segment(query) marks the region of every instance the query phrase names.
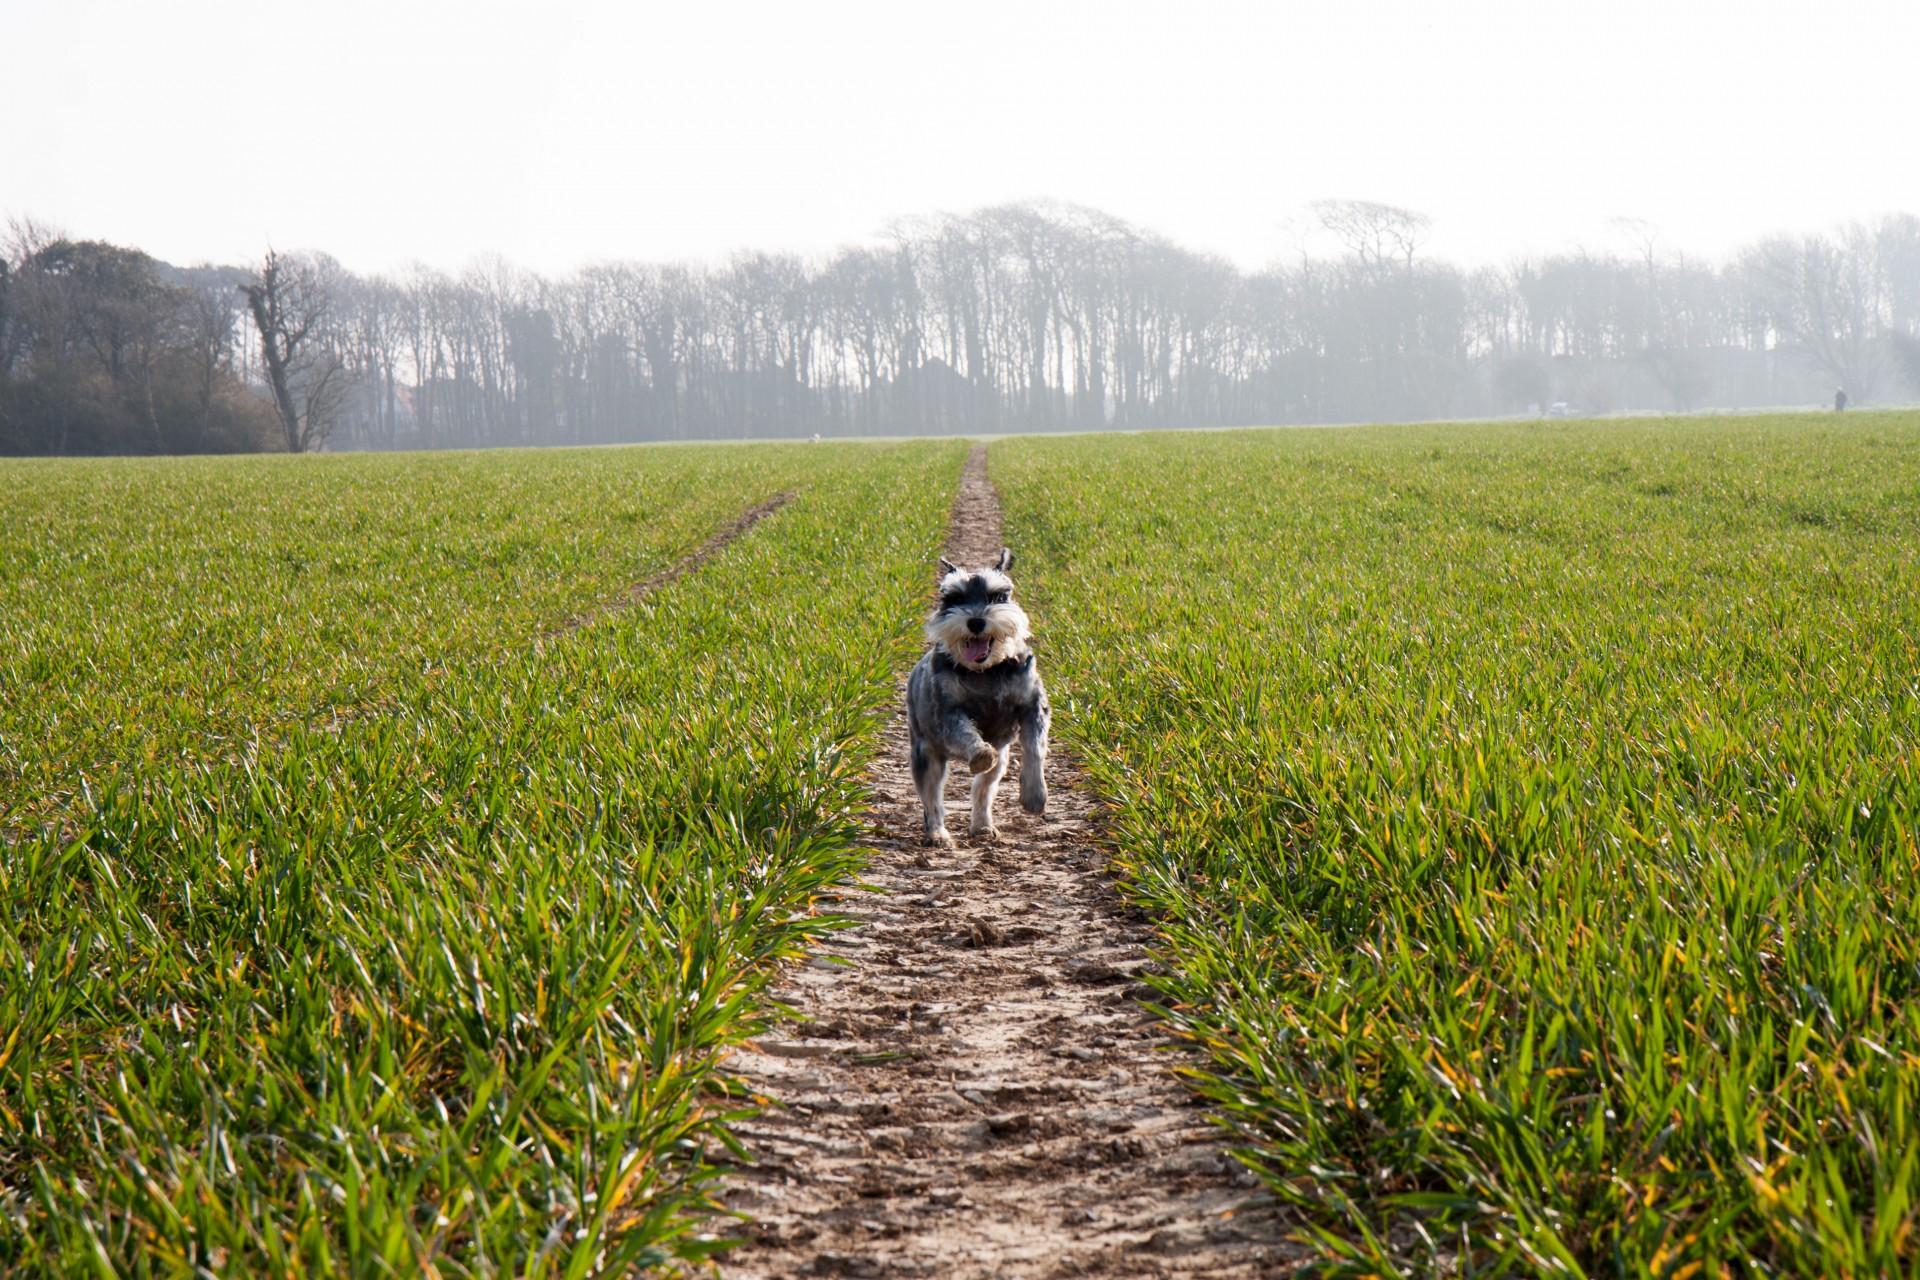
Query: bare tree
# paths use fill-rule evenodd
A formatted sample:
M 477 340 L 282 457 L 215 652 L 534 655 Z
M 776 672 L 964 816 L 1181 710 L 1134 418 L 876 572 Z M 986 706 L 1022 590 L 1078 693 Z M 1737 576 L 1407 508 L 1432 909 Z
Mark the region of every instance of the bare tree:
M 1323 227 L 1336 236 L 1365 268 L 1377 274 L 1384 274 L 1390 265 L 1398 265 L 1412 273 L 1417 249 L 1427 241 L 1431 228 L 1431 219 L 1418 212 L 1374 201 L 1345 199 L 1316 201 L 1310 206 Z
M 326 341 L 325 327 L 332 307 L 331 291 L 325 278 L 324 264 L 308 259 L 288 259 L 269 249 L 257 280 L 237 286 L 245 295 L 258 332 L 270 390 L 281 421 L 287 450 L 298 454 L 324 446 L 351 386 L 344 363 Z
M 232 365 L 235 343 L 235 330 L 241 319 L 231 268 L 204 266 L 186 271 L 188 295 L 181 326 L 188 367 L 190 371 L 194 407 L 203 432 L 212 431 L 217 407 L 224 391 L 234 380 Z
M 1839 244 L 1822 235 L 1798 239 L 1776 238 L 1762 243 L 1745 256 L 1752 302 L 1785 347 L 1823 371 L 1856 401 L 1868 399 L 1879 379 L 1884 351 L 1877 305 L 1875 271 L 1855 236 Z

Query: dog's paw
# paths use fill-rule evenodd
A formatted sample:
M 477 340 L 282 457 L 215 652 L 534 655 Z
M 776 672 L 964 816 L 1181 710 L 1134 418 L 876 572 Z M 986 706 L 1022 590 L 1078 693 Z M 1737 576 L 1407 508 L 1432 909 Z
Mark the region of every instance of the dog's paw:
M 992 770 L 999 762 L 999 752 L 991 746 L 984 745 L 970 758 L 969 765 L 972 773 L 979 774 Z
M 1048 796 L 1048 791 L 1043 781 L 1022 777 L 1020 789 L 1020 805 L 1027 813 L 1038 816 L 1044 813 Z
M 933 831 L 925 833 L 922 838 L 922 845 L 952 848 L 955 843 L 953 836 L 944 827 Z

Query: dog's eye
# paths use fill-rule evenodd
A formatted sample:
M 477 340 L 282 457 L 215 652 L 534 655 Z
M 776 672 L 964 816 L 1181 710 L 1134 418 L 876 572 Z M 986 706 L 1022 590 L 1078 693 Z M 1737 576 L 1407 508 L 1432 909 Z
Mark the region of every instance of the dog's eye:
M 963 597 L 957 595 L 949 594 L 942 596 L 942 606 L 949 608 L 956 607 L 963 603 Z
M 989 594 L 989 603 L 998 604 L 1003 604 L 1008 602 L 1009 598 L 1009 593 L 1002 591 Z

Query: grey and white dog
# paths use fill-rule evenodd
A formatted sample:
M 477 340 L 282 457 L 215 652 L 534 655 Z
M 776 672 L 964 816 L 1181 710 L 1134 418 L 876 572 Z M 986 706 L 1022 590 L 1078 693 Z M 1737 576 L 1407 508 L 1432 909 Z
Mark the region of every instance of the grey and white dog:
M 926 844 L 953 844 L 945 825 L 943 790 L 951 761 L 963 762 L 972 773 L 970 836 L 991 839 L 999 835 L 991 816 L 996 791 L 1007 770 L 1014 738 L 1021 743 L 1020 801 L 1027 813 L 1043 814 L 1047 797 L 1044 773 L 1051 710 L 1032 652 L 1029 618 L 1012 599 L 1011 552 L 1004 548 L 993 566 L 965 570 L 941 558 L 940 602 L 924 628 L 931 647 L 910 673 L 907 696 L 912 775 L 923 806 Z

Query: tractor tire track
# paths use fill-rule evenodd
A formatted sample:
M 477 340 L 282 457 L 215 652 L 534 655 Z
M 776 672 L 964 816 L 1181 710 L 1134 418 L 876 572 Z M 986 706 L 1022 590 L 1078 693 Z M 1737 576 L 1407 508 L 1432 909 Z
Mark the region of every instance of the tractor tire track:
M 543 640 L 565 635 L 633 605 L 696 570 L 719 554 L 756 525 L 782 508 L 797 496 L 793 490 L 772 495 L 733 517 L 697 546 L 654 574 L 632 585 L 625 594 L 571 617 L 547 633 Z

